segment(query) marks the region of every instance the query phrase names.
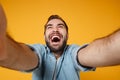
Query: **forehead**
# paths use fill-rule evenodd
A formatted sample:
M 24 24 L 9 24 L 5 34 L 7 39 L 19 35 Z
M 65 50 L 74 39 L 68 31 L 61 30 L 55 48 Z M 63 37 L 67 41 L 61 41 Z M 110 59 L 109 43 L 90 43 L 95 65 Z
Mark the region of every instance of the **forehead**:
M 47 22 L 49 23 L 46 24 L 60 24 L 58 23 L 64 24 L 64 22 L 62 20 L 58 19 L 53 19 Z

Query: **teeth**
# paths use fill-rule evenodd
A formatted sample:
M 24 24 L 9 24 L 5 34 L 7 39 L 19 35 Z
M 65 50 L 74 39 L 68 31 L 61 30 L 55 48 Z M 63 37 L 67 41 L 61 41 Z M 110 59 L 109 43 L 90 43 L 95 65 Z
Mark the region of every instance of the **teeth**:
M 60 38 L 59 36 L 54 36 L 53 35 L 52 40 L 55 38 L 61 39 Z

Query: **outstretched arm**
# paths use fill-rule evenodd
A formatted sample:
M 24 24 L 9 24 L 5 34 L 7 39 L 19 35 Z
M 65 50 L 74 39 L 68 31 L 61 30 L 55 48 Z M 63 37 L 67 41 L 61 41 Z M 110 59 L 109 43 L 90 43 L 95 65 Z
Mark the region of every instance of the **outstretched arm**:
M 22 43 L 15 42 L 11 37 L 6 34 L 6 29 L 7 23 L 5 14 L 1 5 L 0 6 L 0 66 L 1 66 L 12 69 L 17 70 L 27 70 L 32 69 L 36 67 L 38 63 L 38 59 L 37 55 L 35 55 L 31 49 L 29 47 Z
M 95 40 L 91 43 L 85 48 L 81 49 L 78 53 L 78 59 L 81 64 L 85 66 L 95 67 L 110 66 L 119 65 L 120 63 L 120 29 L 118 29 L 118 30 L 111 34 L 105 37 L 98 39 Z

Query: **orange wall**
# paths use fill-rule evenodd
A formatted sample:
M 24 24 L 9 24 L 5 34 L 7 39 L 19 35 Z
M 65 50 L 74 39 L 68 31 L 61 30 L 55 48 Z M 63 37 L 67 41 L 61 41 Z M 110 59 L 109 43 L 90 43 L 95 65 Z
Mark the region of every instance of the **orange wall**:
M 44 43 L 43 34 L 43 26 L 46 21 L 47 18 L 52 14 L 57 14 L 61 16 L 65 19 L 69 26 L 69 39 L 68 43 L 75 43 L 80 45 L 85 43 L 89 43 L 90 42 L 96 38 L 107 35 L 115 30 L 120 27 L 120 1 L 118 0 L 0 0 L 2 4 L 3 5 L 7 16 L 8 22 L 8 31 L 12 36 L 15 40 L 26 43 Z M 116 66 L 114 67 L 99 68 L 94 72 L 82 72 L 80 73 L 81 77 L 81 80 L 120 80 L 120 66 Z M 31 80 L 31 73 L 29 74 L 19 72 L 2 68 L 0 66 L 0 80 Z

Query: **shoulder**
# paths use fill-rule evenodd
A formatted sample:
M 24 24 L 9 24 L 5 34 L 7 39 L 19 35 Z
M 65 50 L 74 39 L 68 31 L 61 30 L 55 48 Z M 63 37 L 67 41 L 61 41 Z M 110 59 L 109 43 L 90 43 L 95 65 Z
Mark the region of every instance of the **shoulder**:
M 44 53 L 46 50 L 46 46 L 42 44 L 29 44 L 28 46 L 34 51 L 38 53 Z
M 81 46 L 76 44 L 71 44 L 70 46 L 69 44 L 66 50 L 68 52 L 72 53 L 76 53 L 81 49 L 87 46 L 89 44 L 85 44 Z
M 45 45 L 37 43 L 38 44 L 29 44 L 30 47 L 37 48 L 44 48 L 45 46 Z
M 68 49 L 70 50 L 74 50 L 75 48 L 75 50 L 80 49 L 88 45 L 89 44 L 85 44 L 81 46 L 82 45 L 72 44 L 70 45 L 68 45 Z
M 82 48 L 87 46 L 89 44 L 79 45 L 75 44 L 71 44 L 70 46 L 69 44 L 69 48 L 75 48 L 79 47 Z

